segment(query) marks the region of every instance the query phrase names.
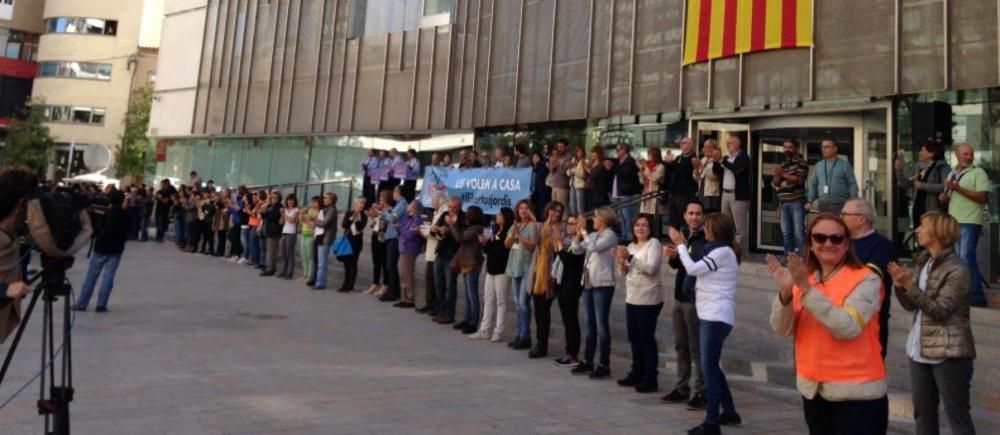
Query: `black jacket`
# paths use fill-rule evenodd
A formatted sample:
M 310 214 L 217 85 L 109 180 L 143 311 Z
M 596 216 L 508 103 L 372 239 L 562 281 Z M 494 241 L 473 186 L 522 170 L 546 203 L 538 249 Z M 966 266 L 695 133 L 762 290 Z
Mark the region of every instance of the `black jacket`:
M 675 300 L 682 302 L 694 303 L 694 279 L 690 280 L 690 289 L 685 290 L 685 281 L 687 274 L 679 257 L 669 259 L 668 264 L 677 271 L 675 278 L 674 295 Z M 685 225 L 681 230 L 688 242 L 689 253 L 696 258 L 700 257 L 705 243 L 705 237 L 703 229 L 700 229 L 692 235 L 689 228 Z
M 94 252 L 98 254 L 108 256 L 119 255 L 124 251 L 125 243 L 128 238 L 131 227 L 131 221 L 135 218 L 133 214 L 117 206 L 113 206 L 108 211 L 104 223 L 96 237 L 94 245 Z
M 745 151 L 742 149 L 732 163 L 728 162 L 728 158 L 723 158 L 721 162 L 723 167 L 732 171 L 735 177 L 735 199 L 742 201 L 749 201 L 751 196 L 750 190 L 751 186 L 751 164 L 750 159 Z
M 263 233 L 264 237 L 273 238 L 280 238 L 282 229 L 280 224 L 281 210 L 281 206 L 277 204 L 268 204 L 261 214 L 262 225 L 264 226 Z
M 559 287 L 560 290 L 578 290 L 582 289 L 583 283 L 584 261 L 587 255 L 583 254 L 575 255 L 570 250 L 570 243 L 564 243 L 564 249 L 556 253 L 563 265 L 563 272 L 560 286 Z
M 359 219 L 353 222 L 351 218 L 353 215 L 353 211 L 349 211 L 344 214 L 341 224 L 341 228 L 344 230 L 344 234 L 348 239 L 356 253 L 359 251 L 363 245 L 363 239 L 365 226 L 367 225 L 368 217 L 365 212 L 359 213 Z M 352 225 L 357 231 L 356 235 L 352 233 Z
M 509 256 L 510 250 L 506 248 L 505 243 L 511 226 L 507 225 L 499 234 L 495 234 L 493 238 L 482 248 L 486 256 L 486 264 L 487 274 L 494 275 L 504 274 L 506 270 L 506 266 Z M 496 226 L 492 227 L 496 232 Z
M 442 234 L 437 234 L 442 237 L 436 247 L 436 255 L 449 260 L 453 257 L 458 250 L 459 246 L 459 242 L 454 238 L 451 231 L 446 231 Z M 465 217 L 463 212 L 459 212 L 456 224 L 460 230 L 464 228 Z M 434 225 L 437 226 L 448 226 L 446 219 L 449 213 L 444 213 Z
M 670 194 L 674 195 L 692 197 L 696 195 L 698 190 L 698 185 L 697 180 L 693 177 L 694 167 L 691 160 L 698 158 L 693 152 L 687 155 L 682 154 L 676 158 L 672 164 L 668 166 L 671 171 L 669 184 L 670 188 Z
M 615 179 L 617 182 L 617 192 L 619 196 L 628 196 L 640 194 L 642 191 L 642 186 L 639 177 L 639 169 L 633 157 L 627 156 L 624 162 L 619 162 L 615 169 Z

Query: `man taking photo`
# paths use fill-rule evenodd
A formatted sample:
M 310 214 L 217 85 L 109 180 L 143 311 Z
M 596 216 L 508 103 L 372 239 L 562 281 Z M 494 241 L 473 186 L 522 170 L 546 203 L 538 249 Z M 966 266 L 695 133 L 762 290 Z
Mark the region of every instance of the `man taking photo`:
M 30 289 L 21 276 L 21 264 L 19 256 L 19 248 L 15 234 L 16 220 L 25 198 L 38 184 L 36 176 L 30 172 L 22 169 L 10 169 L 0 173 L 0 341 L 4 340 L 17 326 L 20 320 L 20 303 L 15 303 L 29 293 Z

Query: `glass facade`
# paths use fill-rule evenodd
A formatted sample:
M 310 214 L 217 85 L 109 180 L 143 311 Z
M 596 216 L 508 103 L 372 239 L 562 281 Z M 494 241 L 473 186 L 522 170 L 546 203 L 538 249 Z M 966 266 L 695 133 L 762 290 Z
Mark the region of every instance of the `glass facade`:
M 118 21 L 93 18 L 63 17 L 53 17 L 45 20 L 45 33 L 49 34 L 54 33 L 70 33 L 96 35 L 113 36 L 117 34 Z
M 423 26 L 423 18 L 450 14 L 455 6 L 455 0 L 368 0 L 352 5 L 350 22 L 352 24 L 348 32 L 350 37 L 358 37 L 382 35 L 417 29 Z
M 107 81 L 111 79 L 112 68 L 111 64 L 84 62 L 62 61 L 45 61 L 40 63 L 39 74 L 40 77 L 58 77 L 88 79 Z

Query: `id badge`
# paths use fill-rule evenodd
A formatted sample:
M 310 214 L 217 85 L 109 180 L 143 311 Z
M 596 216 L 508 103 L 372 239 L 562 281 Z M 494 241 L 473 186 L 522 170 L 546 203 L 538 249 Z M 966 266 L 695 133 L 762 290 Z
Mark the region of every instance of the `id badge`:
M 824 185 L 823 188 L 823 194 L 829 194 L 830 192 L 829 185 Z

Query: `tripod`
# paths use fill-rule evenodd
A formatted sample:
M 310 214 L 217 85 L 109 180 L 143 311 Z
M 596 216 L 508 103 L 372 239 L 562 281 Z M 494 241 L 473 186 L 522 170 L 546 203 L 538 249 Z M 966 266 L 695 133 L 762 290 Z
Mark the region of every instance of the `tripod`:
M 70 435 L 70 419 L 69 404 L 73 399 L 71 345 L 71 303 L 70 298 L 72 287 L 64 273 L 72 266 L 74 258 L 52 259 L 42 255 L 43 270 L 29 281 L 41 280 L 34 290 L 31 300 L 16 333 L 10 349 L 7 354 L 0 369 L 0 386 L 2 384 L 14 354 L 35 306 L 40 297 L 43 301 L 43 323 L 40 371 L 40 387 L 37 405 L 39 414 L 45 417 L 45 435 Z M 55 360 L 57 352 L 54 329 L 55 303 L 59 297 L 63 298 L 62 351 L 61 355 L 60 376 L 57 386 Z M 47 380 L 51 387 L 46 391 Z

